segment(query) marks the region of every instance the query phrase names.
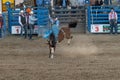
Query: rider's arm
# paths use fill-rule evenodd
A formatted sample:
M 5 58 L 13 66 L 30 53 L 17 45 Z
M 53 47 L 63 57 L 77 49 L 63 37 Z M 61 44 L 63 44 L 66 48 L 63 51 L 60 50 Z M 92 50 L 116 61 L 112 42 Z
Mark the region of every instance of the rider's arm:
M 59 20 L 57 20 L 56 23 L 57 26 L 61 25 L 60 24 Z

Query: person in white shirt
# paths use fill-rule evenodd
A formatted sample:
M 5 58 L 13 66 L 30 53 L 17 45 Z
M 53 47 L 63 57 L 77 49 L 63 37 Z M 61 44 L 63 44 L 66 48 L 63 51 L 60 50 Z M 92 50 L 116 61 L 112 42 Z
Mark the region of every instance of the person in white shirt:
M 70 0 L 71 6 L 73 7 L 77 7 L 77 0 Z
M 85 4 L 85 0 L 77 0 L 78 6 L 84 6 Z
M 37 22 L 37 18 L 35 18 L 34 13 L 35 12 L 31 11 L 29 17 L 29 35 L 28 35 L 30 40 L 32 40 L 33 31 L 35 22 L 36 20 Z
M 19 16 L 18 20 L 21 27 L 21 32 L 20 33 L 22 37 L 23 35 L 23 28 L 25 32 L 25 39 L 27 36 L 26 23 L 26 18 L 25 14 L 23 10 L 21 10 Z
M 111 12 L 109 13 L 109 17 L 110 29 L 110 33 L 112 34 L 116 33 L 114 34 L 117 34 L 117 28 L 118 30 L 117 26 L 117 22 L 118 18 L 117 14 L 114 10 L 114 8 L 111 8 Z M 115 32 L 113 32 L 113 29 L 115 29 Z

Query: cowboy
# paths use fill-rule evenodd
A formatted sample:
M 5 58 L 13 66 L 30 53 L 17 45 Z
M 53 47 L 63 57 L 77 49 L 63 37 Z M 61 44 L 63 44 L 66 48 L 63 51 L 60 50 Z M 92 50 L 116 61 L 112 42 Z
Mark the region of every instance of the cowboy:
M 54 23 L 52 24 L 55 24 L 59 29 L 60 23 L 57 17 L 54 18 Z
M 29 39 L 32 40 L 32 36 L 34 27 L 35 21 L 38 19 L 36 18 L 35 17 L 33 11 L 31 11 L 29 17 Z
M 110 33 L 114 34 L 113 29 L 115 29 L 115 33 L 117 34 L 117 28 L 118 30 L 117 25 L 117 21 L 118 17 L 116 12 L 115 12 L 113 8 L 111 8 L 111 12 L 109 13 L 109 17 L 110 29 Z
M 53 25 L 52 23 L 52 30 L 55 36 L 56 40 L 57 43 L 58 39 L 58 35 L 60 30 L 60 23 L 57 17 L 54 17 L 52 21 Z
M 112 5 L 112 0 L 104 0 L 104 4 L 107 5 Z
M 22 37 L 23 35 L 23 28 L 25 32 L 25 39 L 27 36 L 27 31 L 26 22 L 26 18 L 25 14 L 23 10 L 20 11 L 19 19 L 19 23 L 21 27 L 21 32 L 20 33 Z

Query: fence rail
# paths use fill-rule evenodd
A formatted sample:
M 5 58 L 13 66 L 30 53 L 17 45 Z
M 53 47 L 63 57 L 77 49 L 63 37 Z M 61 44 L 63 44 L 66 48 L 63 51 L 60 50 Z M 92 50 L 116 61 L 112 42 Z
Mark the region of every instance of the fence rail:
M 88 16 L 87 14 L 88 17 L 88 21 L 87 19 L 88 25 L 88 31 L 91 32 L 99 33 L 100 31 L 100 33 L 109 32 L 110 27 L 109 23 L 109 19 L 108 16 L 111 9 L 112 8 L 114 7 L 114 10 L 117 12 L 118 16 L 118 28 L 120 23 L 120 17 L 119 19 L 120 15 L 120 6 L 88 6 L 87 10 Z M 108 31 L 103 31 L 106 30 Z M 105 29 L 106 28 L 108 29 Z
M 65 9 L 67 8 L 63 9 L 65 8 L 53 8 L 55 9 L 51 11 L 53 12 L 52 16 L 54 16 L 58 17 L 61 23 L 66 23 L 70 22 L 74 20 L 78 20 L 80 24 L 81 23 L 85 23 L 86 20 L 85 15 L 85 8 L 86 7 L 82 6 L 78 8 Z M 81 21 L 81 19 L 82 19 L 82 20 Z

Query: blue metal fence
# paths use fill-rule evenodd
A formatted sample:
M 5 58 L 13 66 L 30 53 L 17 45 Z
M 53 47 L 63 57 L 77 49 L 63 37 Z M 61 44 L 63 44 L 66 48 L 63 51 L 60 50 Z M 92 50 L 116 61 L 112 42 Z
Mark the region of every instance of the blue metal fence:
M 87 18 L 88 26 L 88 31 L 91 32 L 91 25 L 93 24 L 97 25 L 95 24 L 108 24 L 109 25 L 108 15 L 112 7 L 113 8 L 114 7 L 114 9 L 118 14 L 118 25 L 120 22 L 120 6 L 93 6 L 89 6 L 87 7 L 87 11 L 88 15 L 87 13 L 88 19 Z
M 7 19 L 7 13 L 4 13 L 2 14 L 3 18 L 3 26 L 2 30 L 3 28 L 3 34 L 2 32 L 3 37 L 5 37 L 7 33 L 7 21 L 6 23 Z
M 36 18 L 38 19 L 36 23 L 34 24 L 37 26 L 43 26 L 41 27 L 45 26 L 43 27 L 49 26 L 49 12 L 48 8 L 42 7 L 36 7 L 38 8 L 33 8 L 34 10 L 33 11 Z M 20 10 L 16 10 L 9 8 L 8 11 L 8 29 L 11 34 L 12 28 L 12 26 L 20 26 L 19 22 L 18 24 L 18 19 Z

